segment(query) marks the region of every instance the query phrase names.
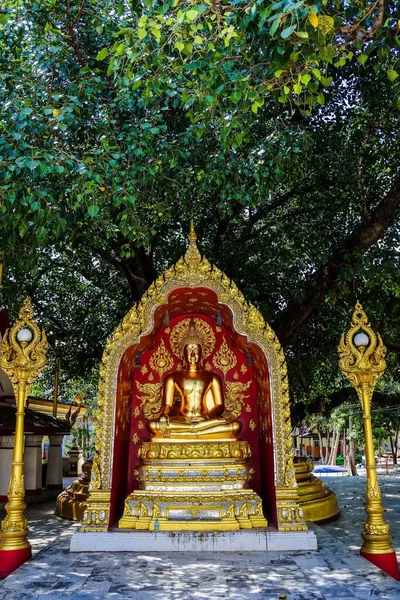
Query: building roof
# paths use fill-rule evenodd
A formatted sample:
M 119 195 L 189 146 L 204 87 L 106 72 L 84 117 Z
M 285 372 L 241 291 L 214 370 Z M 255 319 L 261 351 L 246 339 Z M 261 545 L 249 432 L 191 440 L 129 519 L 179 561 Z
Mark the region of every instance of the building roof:
M 68 423 L 49 415 L 41 413 L 31 409 L 27 408 L 25 412 L 24 434 L 42 435 L 63 434 L 68 434 L 70 430 Z M 11 435 L 15 432 L 16 409 L 15 405 L 7 403 L 0 402 L 0 435 Z

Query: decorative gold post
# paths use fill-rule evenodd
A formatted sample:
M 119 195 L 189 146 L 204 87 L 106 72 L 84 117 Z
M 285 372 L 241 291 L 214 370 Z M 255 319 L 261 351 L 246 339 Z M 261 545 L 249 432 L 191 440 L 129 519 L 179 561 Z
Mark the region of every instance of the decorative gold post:
M 24 471 L 24 420 L 26 399 L 29 387 L 46 364 L 46 352 L 48 345 L 45 333 L 41 331 L 35 321 L 30 299 L 26 298 L 20 310 L 18 319 L 13 327 L 7 330 L 1 343 L 0 366 L 11 380 L 14 390 L 16 401 L 16 419 L 13 458 L 6 510 L 7 515 L 1 524 L 0 533 L 0 559 L 1 569 L 0 576 L 4 577 L 17 568 L 31 556 L 31 548 L 27 538 L 28 532 L 27 521 L 24 515 L 25 504 Z
M 386 349 L 379 334 L 375 334 L 369 324 L 368 319 L 359 302 L 357 302 L 349 331 L 341 336 L 339 347 L 339 368 L 348 378 L 355 388 L 361 402 L 363 411 L 365 442 L 366 470 L 367 476 L 366 509 L 367 517 L 362 534 L 364 542 L 361 548 L 361 555 L 396 579 L 400 579 L 400 574 L 394 549 L 390 542 L 391 536 L 389 527 L 383 517 L 384 512 L 381 493 L 377 477 L 375 456 L 372 431 L 370 406 L 373 392 L 377 382 L 384 372 L 386 365 L 385 359 Z

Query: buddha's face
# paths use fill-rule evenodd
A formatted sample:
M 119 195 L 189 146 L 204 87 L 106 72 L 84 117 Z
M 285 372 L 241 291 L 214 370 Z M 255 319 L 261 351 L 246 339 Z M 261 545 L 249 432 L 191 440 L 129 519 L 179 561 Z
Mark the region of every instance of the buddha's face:
M 192 366 L 197 366 L 200 364 L 202 351 L 200 344 L 189 344 L 184 347 L 184 356 L 186 363 L 189 367 Z

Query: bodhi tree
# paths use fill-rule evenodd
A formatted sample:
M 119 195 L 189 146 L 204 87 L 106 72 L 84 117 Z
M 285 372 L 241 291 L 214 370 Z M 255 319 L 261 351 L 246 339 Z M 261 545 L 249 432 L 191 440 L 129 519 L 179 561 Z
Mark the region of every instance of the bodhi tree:
M 292 377 L 293 401 L 309 402 L 344 385 L 337 373 L 335 347 L 339 332 L 346 327 L 357 295 L 390 348 L 389 364 L 392 375 L 397 377 L 399 341 L 395 326 L 400 288 L 398 264 L 398 208 L 400 203 L 398 82 L 399 12 L 397 2 L 203 2 L 146 3 L 79 0 L 53 1 L 5 0 L 0 15 L 0 246 L 6 253 L 6 278 L 2 298 L 15 312 L 24 293 L 30 293 L 41 318 L 47 321 L 51 341 L 63 337 L 67 372 L 91 370 L 105 339 L 133 301 L 137 301 L 155 277 L 182 253 L 190 216 L 195 218 L 202 252 L 233 278 L 249 299 L 258 305 L 285 345 Z

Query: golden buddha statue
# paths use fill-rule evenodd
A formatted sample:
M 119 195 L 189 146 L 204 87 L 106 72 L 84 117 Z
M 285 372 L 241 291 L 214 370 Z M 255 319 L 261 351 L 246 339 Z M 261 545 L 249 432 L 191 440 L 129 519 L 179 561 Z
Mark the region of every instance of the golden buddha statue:
M 237 421 L 228 421 L 221 416 L 224 410 L 223 393 L 221 379 L 216 373 L 207 371 L 201 367 L 202 349 L 202 340 L 196 328 L 194 320 L 192 318 L 188 330 L 182 342 L 182 353 L 185 365 L 183 370 L 170 374 L 166 379 L 164 384 L 163 401 L 164 408 L 158 420 L 148 422 L 148 430 L 153 434 L 153 438 L 172 438 L 237 439 L 237 435 L 241 429 L 241 423 Z M 176 416 L 172 416 L 176 394 L 180 399 L 179 408 Z
M 138 487 L 126 497 L 123 516 L 119 521 L 119 527 L 123 529 L 161 530 L 168 531 L 191 530 L 234 530 L 268 526 L 262 511 L 261 498 L 248 486 L 255 470 L 250 463 L 251 453 L 248 441 L 236 439 L 242 427 L 239 421 L 222 417 L 225 409 L 222 383 L 218 374 L 204 369 L 202 365 L 202 356 L 208 357 L 213 347 L 206 335 L 202 334 L 202 320 L 191 318 L 189 323 L 182 321 L 171 335 L 171 345 L 175 354 L 183 359 L 184 368 L 165 377 L 163 388 L 161 416 L 157 419 L 147 421 L 147 429 L 152 435 L 150 440 L 142 442 L 138 452 L 140 462 L 133 471 Z

